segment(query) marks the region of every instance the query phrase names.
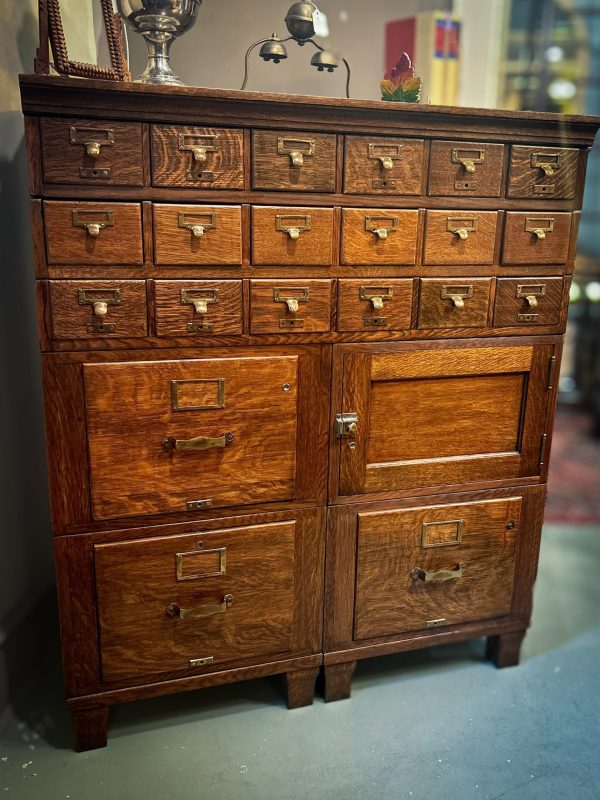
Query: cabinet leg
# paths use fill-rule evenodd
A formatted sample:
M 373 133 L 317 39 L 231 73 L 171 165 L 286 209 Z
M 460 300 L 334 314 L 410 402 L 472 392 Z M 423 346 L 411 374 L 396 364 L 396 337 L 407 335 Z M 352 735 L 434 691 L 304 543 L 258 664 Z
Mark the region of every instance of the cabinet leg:
M 357 665 L 356 661 L 349 662 L 325 666 L 324 671 L 325 682 L 324 683 L 324 698 L 326 702 L 335 701 L 349 698 L 351 695 L 351 686 L 352 676 Z
M 75 750 L 79 752 L 105 747 L 107 743 L 107 736 L 109 713 L 109 705 L 97 705 L 88 707 L 71 707 L 70 710 L 75 733 Z
M 526 630 L 511 633 L 489 636 L 487 639 L 486 658 L 492 661 L 499 668 L 514 666 L 518 665 L 520 656 L 520 649 Z
M 289 709 L 312 705 L 315 693 L 315 685 L 316 679 L 319 673 L 319 667 L 303 669 L 293 671 L 286 673 L 287 699 L 287 705 Z

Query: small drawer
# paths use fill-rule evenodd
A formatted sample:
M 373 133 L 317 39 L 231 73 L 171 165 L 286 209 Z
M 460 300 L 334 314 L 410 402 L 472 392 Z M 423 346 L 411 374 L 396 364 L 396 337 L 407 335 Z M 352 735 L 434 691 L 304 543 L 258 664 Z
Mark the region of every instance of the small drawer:
M 95 570 L 101 649 L 100 654 L 103 679 L 107 682 L 138 680 L 164 673 L 180 672 L 191 675 L 221 668 L 230 662 L 267 657 L 290 651 L 301 636 L 295 610 L 301 597 L 295 568 L 303 532 L 295 520 L 289 520 L 177 535 L 95 544 L 90 558 Z
M 338 303 L 337 330 L 342 331 L 406 330 L 411 328 L 411 316 L 413 289 L 413 279 L 394 279 L 381 281 L 366 279 L 355 280 L 343 279 L 338 282 Z
M 567 212 L 554 212 L 550 214 L 519 212 L 507 212 L 503 246 L 502 263 L 508 265 L 517 264 L 565 264 L 568 258 L 572 219 L 572 215 Z
M 432 196 L 450 196 L 499 197 L 501 193 L 504 158 L 504 145 L 498 144 L 452 141 L 433 141 L 431 145 L 430 158 L 428 194 Z
M 342 263 L 349 265 L 414 265 L 416 261 L 418 221 L 419 213 L 415 210 L 381 209 L 344 209 L 342 219 Z
M 305 208 L 258 206 L 252 210 L 252 259 L 254 265 L 314 265 L 331 265 L 333 256 L 333 208 Z
M 536 325 L 556 325 L 560 323 L 563 298 L 564 279 L 558 277 L 498 279 L 497 283 L 494 310 L 494 327 Z
M 244 189 L 243 153 L 243 132 L 239 129 L 206 128 L 189 126 L 153 125 L 152 130 L 152 183 L 156 186 L 196 186 L 206 189 Z
M 329 134 L 319 134 L 307 132 L 279 131 L 252 131 L 252 188 L 254 189 L 335 192 L 336 158 L 336 136 Z
M 492 211 L 465 212 L 459 211 L 427 211 L 426 218 L 425 243 L 423 264 L 455 265 L 493 264 L 494 258 L 498 212 Z
M 344 175 L 344 193 L 356 194 L 421 195 L 423 191 L 424 141 L 419 139 L 407 139 L 392 137 L 347 136 L 345 140 Z
M 88 281 L 50 280 L 49 287 L 52 336 L 55 339 L 122 338 L 135 338 L 147 336 L 146 286 L 145 281 L 136 280 L 108 281 Z
M 331 328 L 331 317 L 333 281 L 329 280 L 274 281 L 270 280 L 251 280 L 251 288 L 250 333 L 255 334 L 299 332 L 297 333 L 328 332 Z
M 45 225 L 47 256 L 49 265 L 123 265 L 138 266 L 143 263 L 141 208 L 139 203 L 119 203 L 44 201 L 43 208 Z
M 126 186 L 143 186 L 141 124 L 96 120 L 42 118 L 41 123 L 41 142 L 43 173 L 45 183 Z
M 160 265 L 240 265 L 242 261 L 241 226 L 241 206 L 212 206 L 155 204 L 153 208 L 154 228 L 155 264 Z
M 157 280 L 155 284 L 155 315 L 157 336 L 163 337 L 193 336 L 198 337 L 216 334 L 242 334 L 242 281 L 191 281 Z
M 574 197 L 577 180 L 577 172 L 579 151 L 576 149 L 548 147 L 542 146 L 536 147 L 512 145 L 507 196 L 512 197 L 533 197 L 540 200 L 546 197 L 554 199 L 570 199 Z
M 490 299 L 491 279 L 486 278 L 464 279 L 427 279 L 420 279 L 420 292 L 418 322 L 418 329 L 467 327 L 488 327 L 488 312 Z

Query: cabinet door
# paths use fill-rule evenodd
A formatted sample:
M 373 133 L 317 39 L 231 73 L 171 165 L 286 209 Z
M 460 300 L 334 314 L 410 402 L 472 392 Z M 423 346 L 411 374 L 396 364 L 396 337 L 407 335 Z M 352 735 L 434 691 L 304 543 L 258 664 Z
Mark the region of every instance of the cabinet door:
M 444 343 L 435 345 L 371 347 L 349 346 L 342 352 L 342 382 L 340 415 L 336 420 L 336 433 L 339 439 L 338 496 L 376 493 L 405 492 L 423 487 L 442 487 L 473 482 L 499 482 L 540 475 L 549 395 L 548 376 L 554 345 L 516 342 L 505 345 L 485 341 L 479 346 Z
M 98 519 L 254 503 L 292 500 L 296 495 L 296 455 L 298 396 L 298 356 L 215 358 L 176 361 L 85 364 L 84 376 L 93 516 Z

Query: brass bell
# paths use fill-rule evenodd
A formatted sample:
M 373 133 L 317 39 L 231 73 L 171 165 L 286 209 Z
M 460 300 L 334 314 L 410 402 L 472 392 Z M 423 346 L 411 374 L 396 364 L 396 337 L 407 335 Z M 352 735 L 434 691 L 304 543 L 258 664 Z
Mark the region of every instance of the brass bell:
M 286 25 L 291 36 L 298 41 L 302 42 L 311 38 L 315 35 L 315 31 L 313 21 L 313 14 L 316 8 L 313 2 L 302 1 L 293 3 L 286 14 L 285 21 Z
M 276 34 L 272 34 L 271 39 L 263 44 L 259 52 L 260 57 L 266 62 L 271 61 L 276 64 L 287 58 L 287 51 L 285 47 L 278 38 Z
M 331 51 L 323 50 L 315 53 L 312 58 L 310 63 L 314 66 L 321 72 L 326 70 L 329 72 L 333 72 L 339 65 L 339 60 Z

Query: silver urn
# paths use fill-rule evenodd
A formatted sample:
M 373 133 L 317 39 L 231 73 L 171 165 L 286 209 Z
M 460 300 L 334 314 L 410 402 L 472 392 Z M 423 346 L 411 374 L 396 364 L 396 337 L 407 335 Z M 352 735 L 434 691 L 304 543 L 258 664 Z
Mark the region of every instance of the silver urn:
M 194 25 L 197 8 L 201 5 L 202 0 L 116 0 L 119 13 L 129 27 L 142 35 L 148 47 L 148 63 L 145 70 L 138 78 L 139 82 L 154 84 L 181 85 L 182 81 L 173 73 L 170 64 L 170 48 L 175 38 L 182 35 Z

